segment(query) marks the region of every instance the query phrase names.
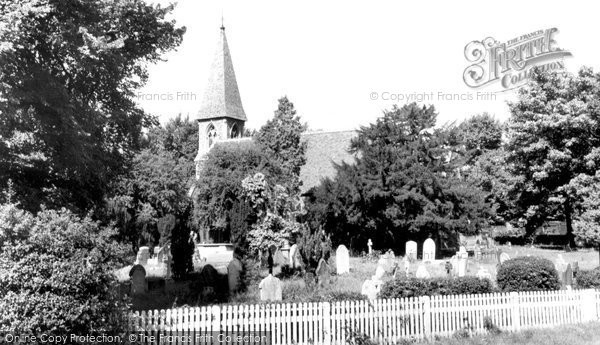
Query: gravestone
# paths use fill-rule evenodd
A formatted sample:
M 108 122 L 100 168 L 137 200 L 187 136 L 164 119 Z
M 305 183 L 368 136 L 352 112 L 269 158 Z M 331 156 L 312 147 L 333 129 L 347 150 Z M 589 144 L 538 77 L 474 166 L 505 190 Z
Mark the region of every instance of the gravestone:
M 372 253 L 372 247 L 373 243 L 372 243 L 371 239 L 368 239 L 367 245 L 368 247 L 368 254 L 371 255 Z
M 407 241 L 405 245 L 405 256 L 409 258 L 409 260 L 414 261 L 418 260 L 417 259 L 417 243 L 414 241 Z
M 326 262 L 323 258 L 321 258 L 318 264 L 317 268 L 315 272 L 317 281 L 320 286 L 322 286 L 329 283 L 330 277 L 330 271 L 328 266 Z
M 349 268 L 350 270 L 349 264 L 349 252 L 347 248 L 343 245 L 339 245 L 336 251 L 336 273 L 339 275 L 347 273 L 349 273 Z
M 289 265 L 293 268 L 301 267 L 300 266 L 296 256 L 299 255 L 298 249 L 298 245 L 297 244 L 293 244 L 290 248 L 289 257 Z
M 420 265 L 417 270 L 416 273 L 416 277 L 422 279 L 431 277 L 429 273 L 424 265 Z
M 568 286 L 573 286 L 573 273 L 572 268 L 570 264 L 568 264 L 566 269 L 564 272 L 563 277 L 563 281 L 565 288 Z
M 461 246 L 461 251 L 457 252 L 456 256 L 457 258 L 457 262 L 458 268 L 457 266 L 458 276 L 463 278 L 466 274 L 467 263 L 468 257 L 468 252 L 467 252 L 465 247 Z
M 480 245 L 478 244 L 477 244 L 474 249 L 474 252 L 475 260 L 478 261 L 482 260 L 482 250 Z
M 131 293 L 134 295 L 142 294 L 147 292 L 148 288 L 146 277 L 146 271 L 143 266 L 139 264 L 135 264 L 130 270 L 129 274 L 131 281 Z
M 482 279 L 487 279 L 491 280 L 492 277 L 490 272 L 485 268 L 484 267 L 480 267 L 477 273 L 477 278 Z
M 240 260 L 235 257 L 228 265 L 227 269 L 228 279 L 228 285 L 230 293 L 234 293 L 240 290 L 241 284 L 241 275 L 243 271 L 243 266 Z
M 136 259 L 136 264 L 145 265 L 147 265 L 148 260 L 150 255 L 149 252 L 149 247 L 144 246 L 139 248 Z
M 564 272 L 566 269 L 568 264 L 563 257 L 562 254 L 558 254 L 557 258 L 555 262 L 555 268 L 556 268 L 558 272 Z
M 435 260 L 436 246 L 434 241 L 430 238 L 428 238 L 428 239 L 424 241 L 423 248 L 423 261 L 428 262 L 433 261 Z
M 373 300 L 377 298 L 377 296 L 380 291 L 383 284 L 384 283 L 380 280 L 375 279 L 371 278 L 373 279 L 366 280 L 363 284 L 361 288 L 361 294 L 367 296 L 368 300 Z
M 503 264 L 505 261 L 510 260 L 510 256 L 506 253 L 504 253 L 504 252 L 500 254 L 500 264 Z
M 375 275 L 373 277 L 376 279 L 381 280 L 385 274 L 385 269 L 380 266 L 379 265 L 376 269 Z
M 280 280 L 271 274 L 270 274 L 261 281 L 259 285 L 261 301 L 282 301 L 282 285 Z
M 157 261 L 160 263 L 165 262 L 165 256 L 166 252 L 165 247 L 160 247 L 156 248 L 155 246 L 155 250 Z
M 274 255 L 273 258 L 275 267 L 276 266 L 282 266 L 286 265 L 289 261 L 289 260 L 283 252 L 282 250 L 277 250 Z
M 394 252 L 390 250 L 387 253 L 381 256 L 378 262 L 378 266 L 382 267 L 385 271 L 387 274 L 387 272 L 391 272 L 394 266 L 395 256 Z
M 209 264 L 205 264 L 202 268 L 199 275 L 199 282 L 202 289 L 201 292 L 203 298 L 209 297 L 215 292 L 215 288 L 218 284 L 218 273 L 214 267 Z

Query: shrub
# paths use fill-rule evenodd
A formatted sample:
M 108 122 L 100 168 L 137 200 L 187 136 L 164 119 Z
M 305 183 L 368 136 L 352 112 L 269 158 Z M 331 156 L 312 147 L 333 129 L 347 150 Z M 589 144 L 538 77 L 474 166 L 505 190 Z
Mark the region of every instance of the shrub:
M 384 283 L 379 294 L 379 298 L 397 298 L 439 295 L 470 294 L 474 294 L 489 293 L 495 291 L 491 281 L 486 279 L 481 279 L 474 277 L 459 277 L 457 278 L 437 278 L 421 279 L 417 278 L 399 279 L 392 280 Z
M 82 219 L 65 210 L 40 212 L 36 217 L 26 217 L 32 221 L 26 238 L 16 241 L 14 245 L 4 247 L 0 255 L 0 328 L 21 335 L 38 335 L 42 333 L 63 334 L 90 334 L 100 332 L 115 334 L 124 332 L 127 326 L 126 312 L 127 307 L 119 296 L 113 269 L 123 264 L 120 259 L 126 253 L 126 249 L 112 241 L 117 232 L 111 228 L 104 228 L 87 217 Z
M 586 289 L 593 288 L 600 288 L 600 267 L 592 270 L 586 271 L 578 271 L 576 278 L 576 284 L 578 288 Z
M 497 275 L 497 279 L 498 287 L 503 291 L 529 291 L 552 290 L 559 290 L 560 284 L 558 273 L 550 260 L 539 257 L 519 257 L 514 259 L 508 260 L 503 263 L 498 270 Z

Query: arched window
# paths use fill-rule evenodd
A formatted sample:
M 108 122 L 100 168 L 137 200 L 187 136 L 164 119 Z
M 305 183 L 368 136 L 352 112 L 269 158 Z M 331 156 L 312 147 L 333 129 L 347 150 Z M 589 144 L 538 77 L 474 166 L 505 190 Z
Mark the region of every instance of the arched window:
M 239 130 L 237 124 L 234 123 L 231 128 L 231 138 L 238 138 L 240 135 Z
M 208 146 L 210 149 L 214 144 L 217 138 L 217 133 L 213 125 L 212 124 L 207 128 Z

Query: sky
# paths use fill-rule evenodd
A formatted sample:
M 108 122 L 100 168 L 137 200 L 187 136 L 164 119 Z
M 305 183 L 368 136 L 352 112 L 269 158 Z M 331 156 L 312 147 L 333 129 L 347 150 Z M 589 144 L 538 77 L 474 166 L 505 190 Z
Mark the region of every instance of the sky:
M 463 72 L 470 64 L 465 57 L 465 45 L 491 37 L 502 43 L 529 33 L 556 27 L 559 31 L 554 35 L 555 46 L 571 52 L 572 56 L 563 60 L 566 69 L 574 73 L 582 66 L 589 66 L 600 71 L 600 47 L 595 43 L 597 31 L 597 14 L 587 2 L 517 1 L 485 2 L 481 1 L 259 1 L 217 1 L 179 0 L 171 18 L 188 29 L 178 49 L 165 55 L 166 61 L 149 66 L 148 84 L 138 92 L 138 103 L 148 112 L 159 116 L 162 123 L 179 113 L 193 117 L 200 108 L 216 46 L 222 15 L 243 105 L 248 119 L 247 128 L 258 128 L 272 117 L 279 98 L 287 95 L 310 130 L 342 130 L 355 129 L 375 121 L 385 109 L 417 100 L 424 104 L 433 104 L 438 112 L 438 124 L 461 121 L 477 113 L 489 112 L 501 121 L 509 117 L 507 102 L 516 98 L 516 90 L 498 92 L 498 85 L 472 89 L 463 81 Z M 154 3 L 169 4 L 162 0 L 148 1 Z

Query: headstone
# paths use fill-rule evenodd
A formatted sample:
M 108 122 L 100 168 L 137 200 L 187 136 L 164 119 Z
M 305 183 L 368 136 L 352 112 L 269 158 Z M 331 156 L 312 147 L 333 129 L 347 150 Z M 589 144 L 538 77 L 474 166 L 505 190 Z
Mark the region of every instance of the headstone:
M 277 266 L 282 266 L 286 265 L 289 261 L 288 257 L 287 259 L 286 257 L 282 250 L 277 250 L 275 253 L 274 257 L 273 255 L 274 265 Z
M 378 280 L 381 280 L 384 276 L 386 272 L 385 273 L 385 269 L 380 266 L 378 266 L 376 270 L 375 275 L 372 277 Z
M 166 267 L 166 278 L 169 279 L 171 278 L 172 274 L 172 256 L 170 255 L 170 251 L 165 255 L 166 259 L 166 263 L 165 261 Z
M 343 245 L 339 245 L 336 251 L 336 273 L 339 275 L 347 273 L 349 273 L 350 266 L 349 261 L 349 252 L 347 248 Z
M 322 286 L 323 285 L 328 283 L 330 279 L 330 271 L 328 266 L 326 262 L 323 258 L 321 258 L 318 264 L 317 268 L 315 272 L 318 284 Z
M 282 301 L 282 285 L 280 280 L 271 274 L 270 274 L 261 281 L 259 285 L 261 301 Z
M 159 263 L 165 262 L 165 247 L 155 247 L 155 251 L 157 260 Z
M 431 277 L 429 273 L 424 265 L 420 265 L 417 270 L 416 273 L 416 277 L 422 279 Z
M 230 293 L 234 293 L 240 290 L 241 284 L 241 275 L 243 271 L 243 266 L 240 260 L 235 257 L 228 265 L 227 269 L 228 279 L 228 285 Z
M 373 300 L 377 298 L 377 296 L 380 291 L 383 284 L 384 283 L 380 280 L 376 279 L 369 279 L 364 282 L 361 288 L 361 294 L 367 296 L 368 300 Z
M 468 254 L 465 247 L 461 246 L 461 251 L 457 252 L 457 255 L 456 253 L 458 267 L 457 268 L 459 277 L 463 277 L 466 275 L 466 271 L 468 258 Z
M 572 287 L 573 285 L 573 273 L 572 268 L 570 264 L 568 264 L 566 269 L 563 275 L 564 279 L 563 280 L 565 287 L 570 286 Z
M 413 261 L 417 260 L 417 243 L 413 241 L 407 241 L 405 245 L 405 257 L 406 255 L 409 259 L 409 260 Z
M 388 272 L 392 272 L 393 266 L 394 268 L 395 254 L 390 249 L 387 253 L 381 256 L 378 262 L 378 266 L 380 266 L 384 269 L 386 273 Z
M 367 245 L 368 247 L 368 254 L 371 255 L 372 253 L 372 247 L 373 243 L 372 243 L 371 239 L 368 239 Z
M 136 264 L 145 265 L 147 265 L 148 260 L 150 255 L 149 252 L 149 248 L 145 246 L 139 248 L 136 259 Z
M 423 248 L 423 261 L 429 262 L 435 260 L 435 256 L 436 248 L 435 242 L 430 238 L 428 238 L 428 239 L 424 241 Z
M 129 274 L 131 281 L 131 293 L 134 295 L 142 294 L 146 292 L 148 288 L 146 277 L 146 271 L 144 267 L 140 264 L 135 264 L 130 270 Z
M 475 260 L 478 261 L 482 260 L 482 250 L 480 245 L 476 245 L 474 249 L 474 252 Z
M 210 264 L 205 264 L 202 268 L 199 275 L 199 282 L 202 287 L 204 292 L 206 293 L 206 288 L 210 288 L 214 289 L 217 285 L 218 281 L 218 273 L 216 269 Z
M 289 265 L 293 268 L 300 267 L 296 257 L 299 253 L 298 250 L 298 246 L 297 244 L 293 244 L 290 248 L 289 257 Z
M 505 261 L 510 260 L 510 256 L 506 253 L 504 253 L 504 252 L 500 254 L 500 264 L 503 264 Z
M 477 277 L 480 279 L 487 279 L 491 280 L 491 278 L 492 278 L 490 273 L 486 268 L 482 267 L 480 267 L 477 273 Z
M 401 266 L 397 263 L 395 263 L 393 271 L 393 279 L 395 279 L 406 278 L 407 276 L 404 269 L 400 267 Z
M 564 272 L 566 269 L 568 264 L 563 257 L 562 254 L 558 254 L 557 258 L 555 262 L 555 268 L 560 272 Z

